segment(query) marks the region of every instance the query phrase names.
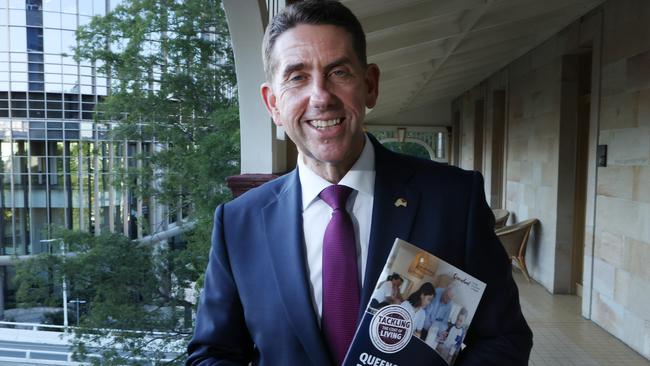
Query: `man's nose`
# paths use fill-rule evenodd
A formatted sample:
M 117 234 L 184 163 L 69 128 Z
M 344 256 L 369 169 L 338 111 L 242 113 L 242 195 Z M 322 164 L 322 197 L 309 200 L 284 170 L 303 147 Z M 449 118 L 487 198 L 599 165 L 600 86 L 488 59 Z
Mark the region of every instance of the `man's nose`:
M 315 108 L 321 109 L 325 109 L 333 106 L 336 102 L 336 98 L 331 89 L 331 85 L 328 85 L 327 79 L 323 77 L 314 79 L 311 89 L 310 101 L 310 105 Z

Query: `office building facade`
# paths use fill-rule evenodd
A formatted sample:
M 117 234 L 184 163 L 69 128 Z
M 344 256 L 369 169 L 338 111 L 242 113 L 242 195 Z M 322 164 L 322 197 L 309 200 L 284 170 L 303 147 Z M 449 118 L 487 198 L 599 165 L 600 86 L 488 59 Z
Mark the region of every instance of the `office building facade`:
M 150 143 L 110 140 L 108 136 L 111 124 L 98 122 L 94 114 L 96 105 L 107 95 L 109 80 L 97 73 L 98 64 L 74 61 L 73 50 L 76 42 L 75 29 L 91 21 L 92 16 L 103 15 L 117 4 L 116 0 L 9 0 L 0 3 L 0 187 L 0 255 L 21 255 L 37 253 L 46 250 L 51 228 L 55 226 L 94 232 L 121 232 L 133 238 L 145 237 L 161 221 L 153 219 L 152 200 L 137 198 L 126 189 L 113 184 L 113 176 L 117 169 L 127 170 L 141 167 L 144 162 L 136 157 L 151 151 Z

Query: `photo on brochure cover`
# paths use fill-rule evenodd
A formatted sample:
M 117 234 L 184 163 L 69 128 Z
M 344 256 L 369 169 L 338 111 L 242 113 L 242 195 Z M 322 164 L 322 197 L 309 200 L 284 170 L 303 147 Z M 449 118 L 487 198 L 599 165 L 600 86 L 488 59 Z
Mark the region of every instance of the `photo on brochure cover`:
M 448 364 L 452 365 L 463 346 L 463 341 L 485 288 L 485 284 L 433 255 L 401 239 L 397 239 L 370 300 L 369 309 L 373 313 L 389 305 L 399 305 L 410 313 L 413 324 L 413 337 L 416 341 L 423 342 L 438 353 Z

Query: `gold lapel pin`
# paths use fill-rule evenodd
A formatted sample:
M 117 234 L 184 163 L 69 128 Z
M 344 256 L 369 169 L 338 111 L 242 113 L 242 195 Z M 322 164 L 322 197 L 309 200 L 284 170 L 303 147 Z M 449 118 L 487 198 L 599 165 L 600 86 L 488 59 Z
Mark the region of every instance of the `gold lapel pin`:
M 395 207 L 407 207 L 407 203 L 406 199 L 402 198 L 398 198 L 394 203 Z

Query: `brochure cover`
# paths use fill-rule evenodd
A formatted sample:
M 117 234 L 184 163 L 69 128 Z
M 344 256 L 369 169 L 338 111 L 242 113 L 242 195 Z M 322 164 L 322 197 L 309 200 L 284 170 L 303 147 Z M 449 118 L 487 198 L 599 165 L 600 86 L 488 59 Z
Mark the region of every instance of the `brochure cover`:
M 486 285 L 482 282 L 431 254 L 397 237 L 374 292 L 343 363 L 343 366 L 377 365 L 392 366 L 439 366 L 452 365 L 464 346 L 463 341 L 477 308 Z

